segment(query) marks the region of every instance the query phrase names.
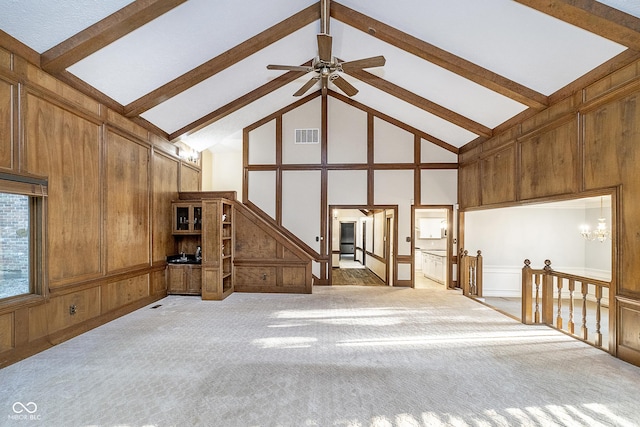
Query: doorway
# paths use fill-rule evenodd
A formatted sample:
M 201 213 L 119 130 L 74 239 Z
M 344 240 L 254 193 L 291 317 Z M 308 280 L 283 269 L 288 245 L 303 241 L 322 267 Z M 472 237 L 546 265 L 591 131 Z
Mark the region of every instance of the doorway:
M 395 232 L 395 224 L 394 219 L 397 215 L 397 206 L 329 206 L 330 219 L 329 224 L 329 243 L 328 248 L 330 257 L 328 278 L 330 285 L 392 285 L 394 281 L 395 262 L 394 249 L 397 244 L 394 240 Z
M 445 289 L 451 287 L 452 277 L 451 255 L 452 251 L 451 234 L 453 215 L 453 210 L 451 206 L 414 206 L 413 213 L 413 248 L 414 260 L 413 279 L 414 287 L 432 289 L 436 288 Z

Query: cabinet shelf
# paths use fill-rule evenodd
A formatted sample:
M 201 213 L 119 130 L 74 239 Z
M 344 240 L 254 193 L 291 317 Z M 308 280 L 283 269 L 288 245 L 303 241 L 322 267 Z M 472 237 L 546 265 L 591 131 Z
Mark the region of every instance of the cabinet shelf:
M 203 236 L 203 278 L 204 276 L 202 298 L 206 300 L 221 300 L 234 291 L 233 274 L 234 240 L 234 210 L 232 201 L 226 199 L 218 198 L 216 199 L 202 200 L 203 210 L 203 216 L 208 223 Z

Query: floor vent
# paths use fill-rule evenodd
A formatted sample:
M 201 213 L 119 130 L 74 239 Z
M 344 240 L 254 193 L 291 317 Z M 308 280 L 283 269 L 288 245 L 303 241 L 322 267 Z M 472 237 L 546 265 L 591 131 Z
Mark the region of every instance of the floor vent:
M 295 144 L 319 144 L 319 129 L 295 129 Z

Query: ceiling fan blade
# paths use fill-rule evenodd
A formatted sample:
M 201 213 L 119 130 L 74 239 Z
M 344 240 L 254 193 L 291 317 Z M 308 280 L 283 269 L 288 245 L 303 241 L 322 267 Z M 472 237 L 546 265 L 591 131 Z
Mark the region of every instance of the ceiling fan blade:
M 320 60 L 328 63 L 332 62 L 332 37 L 327 34 L 318 34 L 317 36 L 318 48 L 318 52 Z
M 324 74 L 321 76 L 322 88 L 322 96 L 326 96 L 328 92 L 328 82 L 329 78 L 328 74 Z
M 358 90 L 346 80 L 343 78 L 339 76 L 338 76 L 334 78 L 333 77 L 332 82 L 348 96 L 350 97 L 356 95 L 358 92 Z
M 295 71 L 308 72 L 313 71 L 313 67 L 305 66 L 297 66 L 279 65 L 275 65 L 271 64 L 273 65 L 267 65 L 267 69 L 272 70 L 278 70 Z
M 367 58 L 351 61 L 343 62 L 341 65 L 343 71 L 347 72 L 351 70 L 355 70 L 360 69 L 367 68 L 384 66 L 386 61 L 384 56 L 378 56 Z
M 313 77 L 308 81 L 297 91 L 292 95 L 297 97 L 301 96 L 306 92 L 318 81 L 318 77 Z

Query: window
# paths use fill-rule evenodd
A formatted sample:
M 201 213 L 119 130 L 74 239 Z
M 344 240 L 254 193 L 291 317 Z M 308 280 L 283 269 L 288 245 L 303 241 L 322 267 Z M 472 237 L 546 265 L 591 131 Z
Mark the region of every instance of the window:
M 29 177 L 0 174 L 0 300 L 13 297 L 37 294 L 42 294 L 43 286 L 42 273 L 42 248 L 44 200 L 46 195 L 46 181 Z

